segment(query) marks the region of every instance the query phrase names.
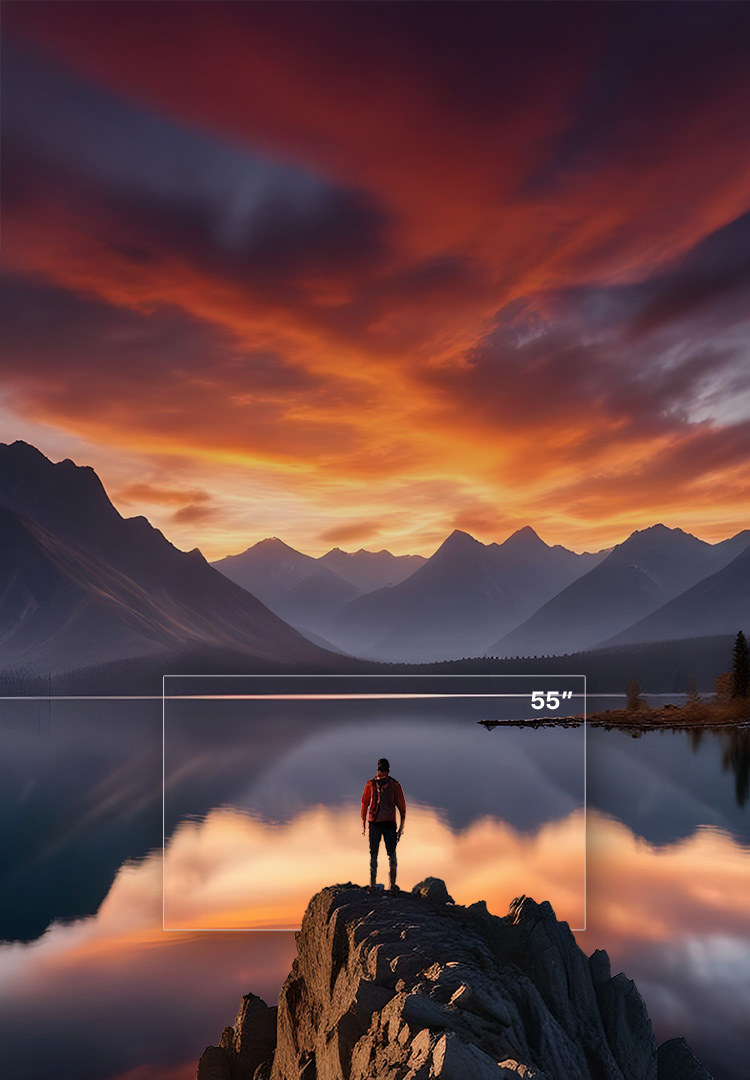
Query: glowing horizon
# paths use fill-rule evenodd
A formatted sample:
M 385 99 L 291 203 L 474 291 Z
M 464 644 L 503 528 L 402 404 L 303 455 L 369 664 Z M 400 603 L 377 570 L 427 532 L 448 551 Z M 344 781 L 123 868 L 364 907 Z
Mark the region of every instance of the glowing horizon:
M 3 314 L 6 337 L 0 416 L 7 441 L 23 437 L 49 455 L 93 466 L 122 514 L 144 514 L 175 543 L 218 559 L 271 535 L 318 556 L 334 546 L 429 555 L 455 527 L 489 543 L 531 524 L 546 542 L 579 551 L 605 549 L 659 520 L 716 543 L 750 524 L 750 407 L 748 283 L 750 77 L 742 47 L 747 13 L 727 5 L 694 6 L 688 22 L 678 7 L 544 5 L 527 11 L 517 5 L 298 7 L 233 3 L 10 3 L 4 6 Z

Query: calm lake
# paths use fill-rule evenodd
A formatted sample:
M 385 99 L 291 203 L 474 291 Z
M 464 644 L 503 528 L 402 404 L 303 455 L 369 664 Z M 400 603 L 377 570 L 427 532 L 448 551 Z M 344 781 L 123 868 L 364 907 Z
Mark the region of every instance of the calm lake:
M 40 1080 L 193 1080 L 199 1054 L 233 1018 L 242 994 L 252 990 L 273 1003 L 294 955 L 293 928 L 315 889 L 338 880 L 367 881 L 368 857 L 359 819 L 361 790 L 385 752 L 408 798 L 406 830 L 398 850 L 400 886 L 407 888 L 428 874 L 444 877 L 457 902 L 484 899 L 497 915 L 520 893 L 550 900 L 586 952 L 606 947 L 616 970 L 634 979 L 645 999 L 659 1040 L 683 1034 L 718 1080 L 740 1080 L 750 1059 L 750 890 L 749 733 L 648 733 L 638 738 L 605 730 L 483 728 L 477 719 L 516 715 L 517 701 L 462 700 L 168 701 L 163 722 L 161 701 L 5 701 L 0 732 L 0 803 L 5 824 L 0 835 L 0 1029 L 9 1073 Z M 589 700 L 589 710 L 614 704 Z M 162 733 L 166 779 L 162 786 Z

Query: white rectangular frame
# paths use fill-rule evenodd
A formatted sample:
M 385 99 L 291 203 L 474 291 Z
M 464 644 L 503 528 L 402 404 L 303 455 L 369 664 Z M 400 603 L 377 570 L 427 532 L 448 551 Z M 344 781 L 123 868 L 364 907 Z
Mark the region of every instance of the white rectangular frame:
M 475 678 L 545 680 L 581 679 L 583 684 L 583 815 L 584 857 L 583 892 L 583 927 L 570 927 L 571 932 L 585 932 L 587 928 L 587 846 L 588 842 L 587 819 L 587 683 L 585 674 L 534 675 L 494 674 L 437 675 L 339 674 L 286 675 L 163 675 L 162 680 L 162 931 L 169 933 L 269 933 L 298 931 L 301 927 L 274 928 L 238 927 L 234 928 L 216 927 L 166 927 L 165 920 L 166 789 L 166 679 L 202 679 L 206 680 L 225 679 L 317 679 L 378 679 L 438 679 L 445 678 L 470 680 Z M 527 695 L 515 694 L 491 694 L 428 695 L 432 696 L 523 697 Z M 219 699 L 227 695 L 174 695 L 178 698 L 199 699 Z M 240 695 L 249 699 L 262 697 L 262 694 Z M 394 696 L 401 698 L 411 696 L 402 693 Z M 273 694 L 274 698 L 284 698 L 282 694 Z

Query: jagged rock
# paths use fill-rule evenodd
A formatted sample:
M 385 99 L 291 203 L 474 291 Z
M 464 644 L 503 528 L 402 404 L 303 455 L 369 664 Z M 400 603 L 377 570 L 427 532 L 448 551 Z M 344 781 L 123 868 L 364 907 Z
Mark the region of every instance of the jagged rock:
M 491 915 L 482 902 L 467 908 L 453 903 L 443 882 L 435 878 L 423 881 L 410 894 L 376 895 L 350 884 L 326 888 L 312 898 L 297 937 L 297 956 L 279 997 L 276 1049 L 270 1066 L 270 1008 L 249 994 L 233 1027 L 226 1030 L 220 1050 L 230 1067 L 229 1080 L 596 1080 L 711 1080 L 681 1039 L 664 1045 L 657 1053 L 646 1009 L 633 983 L 620 974 L 612 978 L 608 956 L 599 950 L 587 961 L 566 924 L 558 922 L 549 904 L 518 897 L 504 919 Z M 198 1080 L 228 1080 L 225 1073 L 208 1074 L 207 1068 L 222 1069 L 223 1061 L 208 1050 L 201 1061 Z
M 699 1060 L 695 1058 L 686 1042 L 683 1038 L 673 1038 L 660 1045 L 658 1049 L 658 1080 L 711 1080 L 711 1076 Z
M 597 999 L 608 1041 L 624 1075 L 641 1077 L 645 1080 L 657 1080 L 657 1049 L 645 1005 L 633 982 L 623 974 L 618 974 L 597 992 Z
M 448 892 L 445 883 L 440 879 L 433 877 L 428 877 L 413 887 L 412 893 L 436 903 L 454 903 L 453 899 Z
M 259 997 L 251 993 L 243 997 L 234 1025 L 223 1030 L 219 1047 L 207 1047 L 199 1064 L 197 1080 L 268 1080 L 276 1043 L 277 1007 L 270 1007 Z
M 232 1074 L 229 1056 L 222 1047 L 208 1046 L 201 1057 L 198 1067 L 197 1080 L 232 1080 Z

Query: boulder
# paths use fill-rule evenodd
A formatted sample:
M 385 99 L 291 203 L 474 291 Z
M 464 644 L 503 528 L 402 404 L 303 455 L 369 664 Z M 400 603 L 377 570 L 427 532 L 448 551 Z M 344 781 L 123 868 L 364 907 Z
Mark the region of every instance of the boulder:
M 422 897 L 435 903 L 454 903 L 453 899 L 449 894 L 445 884 L 441 879 L 433 877 L 428 877 L 413 887 L 412 894 Z

